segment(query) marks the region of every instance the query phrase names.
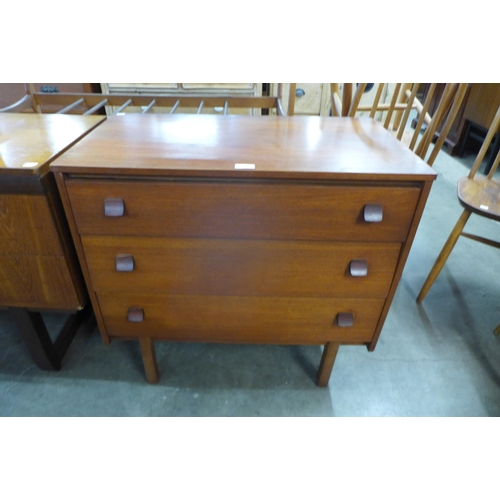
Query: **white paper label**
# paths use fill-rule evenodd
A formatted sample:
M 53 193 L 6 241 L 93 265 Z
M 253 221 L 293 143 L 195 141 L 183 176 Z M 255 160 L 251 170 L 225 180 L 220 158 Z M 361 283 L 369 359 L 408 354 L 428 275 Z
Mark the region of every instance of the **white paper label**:
M 488 210 L 489 208 L 489 207 L 484 205 L 480 205 L 480 208 L 483 210 Z
M 22 165 L 23 168 L 32 168 L 37 166 L 38 164 L 38 162 L 27 162 Z
M 249 164 L 237 163 L 234 168 L 237 169 L 255 169 L 255 164 Z
M 118 112 L 120 113 L 116 113 L 116 116 L 125 116 L 126 113 L 122 112 Z

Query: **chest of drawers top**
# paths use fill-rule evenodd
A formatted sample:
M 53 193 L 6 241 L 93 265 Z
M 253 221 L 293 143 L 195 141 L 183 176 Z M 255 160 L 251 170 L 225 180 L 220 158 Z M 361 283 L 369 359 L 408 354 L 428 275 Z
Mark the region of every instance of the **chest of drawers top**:
M 349 180 L 428 181 L 435 179 L 435 173 L 427 164 L 410 151 L 378 123 L 370 119 L 303 117 L 180 115 L 131 115 L 111 117 L 51 164 L 51 171 L 75 174 L 194 177 L 269 178 Z
M 81 137 L 105 120 L 105 116 L 85 116 L 38 114 L 16 113 L 2 113 L 0 117 L 0 176 L 2 176 L 2 183 L 8 183 L 8 176 L 34 176 L 41 177 L 49 171 L 49 163 L 76 142 Z

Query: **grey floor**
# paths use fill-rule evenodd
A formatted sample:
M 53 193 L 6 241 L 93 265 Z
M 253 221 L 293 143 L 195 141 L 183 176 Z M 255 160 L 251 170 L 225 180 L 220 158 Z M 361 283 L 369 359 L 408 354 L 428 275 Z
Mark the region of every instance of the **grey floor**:
M 500 251 L 462 237 L 422 305 L 418 306 L 415 299 L 425 278 L 461 211 L 454 192 L 457 179 L 468 172 L 474 153 L 459 161 L 441 152 L 435 165 L 438 174 L 401 281 L 376 350 L 370 354 L 364 347 L 341 347 L 327 388 L 318 388 L 313 380 L 321 354 L 320 346 L 261 346 L 156 343 L 161 380 L 155 386 L 145 383 L 139 349 L 135 342 L 114 342 L 109 346 L 104 345 L 95 326 L 80 331 L 69 349 L 60 372 L 43 372 L 33 364 L 7 311 L 0 309 L 0 416 L 500 416 L 500 339 L 492 331 L 500 322 Z M 500 224 L 473 216 L 467 228 L 500 240 Z M 58 328 L 59 316 L 47 315 L 47 322 L 55 332 Z

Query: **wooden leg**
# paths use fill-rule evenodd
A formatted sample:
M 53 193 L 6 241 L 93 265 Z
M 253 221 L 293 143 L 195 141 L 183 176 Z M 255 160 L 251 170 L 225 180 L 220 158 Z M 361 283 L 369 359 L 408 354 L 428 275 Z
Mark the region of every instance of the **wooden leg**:
M 31 312 L 23 308 L 11 308 L 10 311 L 17 325 L 19 331 L 32 358 L 39 368 L 44 370 L 57 371 L 61 369 L 61 363 L 48 332 L 40 312 Z
M 94 318 L 92 308 L 89 302 L 83 309 L 73 314 L 69 317 L 59 333 L 57 338 L 54 343 L 54 347 L 60 360 L 62 360 L 75 336 L 82 325 L 88 326 L 91 318 Z
M 144 366 L 147 381 L 153 384 L 158 382 L 158 371 L 156 357 L 153 340 L 148 337 L 140 337 L 139 340 L 140 347 Z
M 461 233 L 471 214 L 468 210 L 464 210 L 447 240 L 440 253 L 423 286 L 417 298 L 418 303 L 422 302 L 428 292 L 442 269 L 446 261 L 454 247 Z
M 334 342 L 330 342 L 325 345 L 319 367 L 318 371 L 317 380 L 317 385 L 321 387 L 327 387 L 331 373 L 340 344 Z
M 494 332 L 496 335 L 500 335 L 500 323 L 494 330 Z
M 21 335 L 32 358 L 39 368 L 44 370 L 57 371 L 61 369 L 61 362 L 72 341 L 80 327 L 90 317 L 92 310 L 88 303 L 86 307 L 70 316 L 59 333 L 55 342 L 52 342 L 41 314 L 38 312 L 33 312 L 23 308 L 9 308 Z

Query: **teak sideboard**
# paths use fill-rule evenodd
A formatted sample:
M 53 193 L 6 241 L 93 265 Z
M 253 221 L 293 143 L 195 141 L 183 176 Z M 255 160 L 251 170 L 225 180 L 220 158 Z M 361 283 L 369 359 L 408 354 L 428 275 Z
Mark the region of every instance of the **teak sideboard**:
M 84 282 L 53 176 L 49 170 L 50 162 L 101 123 L 106 117 L 28 114 L 24 113 L 1 113 L 0 118 L 0 306 L 10 310 L 33 359 L 40 368 L 57 371 L 61 366 L 61 360 L 75 333 L 85 316 L 84 307 L 88 300 Z M 54 343 L 39 311 L 50 311 L 72 313 Z
M 103 340 L 139 339 L 147 380 L 153 383 L 159 379 L 153 341 L 182 341 L 324 345 L 318 376 L 318 385 L 327 385 L 339 345 L 364 345 L 374 350 L 400 278 L 435 175 L 434 171 L 377 123 L 369 119 L 306 117 L 265 117 L 190 115 L 129 115 L 112 117 L 52 164 Z

